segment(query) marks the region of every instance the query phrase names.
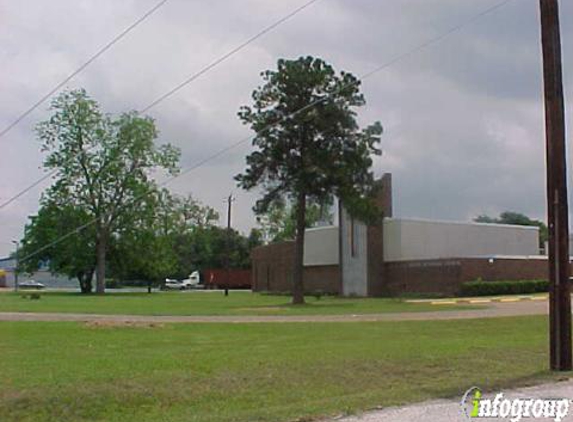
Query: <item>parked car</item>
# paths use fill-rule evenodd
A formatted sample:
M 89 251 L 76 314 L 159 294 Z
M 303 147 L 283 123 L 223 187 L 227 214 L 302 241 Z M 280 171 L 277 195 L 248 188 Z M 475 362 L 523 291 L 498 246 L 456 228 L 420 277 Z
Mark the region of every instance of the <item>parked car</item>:
M 41 289 L 45 288 L 45 285 L 41 283 L 34 280 L 27 280 L 18 283 L 18 287 L 24 289 Z
M 184 290 L 185 286 L 178 280 L 166 278 L 164 283 L 163 288 L 167 290 Z

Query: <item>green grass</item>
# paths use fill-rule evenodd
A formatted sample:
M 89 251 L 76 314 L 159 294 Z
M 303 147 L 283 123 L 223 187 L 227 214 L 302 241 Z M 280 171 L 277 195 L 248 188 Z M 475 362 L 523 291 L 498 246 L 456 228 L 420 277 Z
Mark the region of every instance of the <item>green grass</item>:
M 469 309 L 468 305 L 452 306 L 435 306 L 425 303 L 407 303 L 400 299 L 323 297 L 319 300 L 313 297 L 307 297 L 307 306 L 291 306 L 289 296 L 272 296 L 241 291 L 232 293 L 226 298 L 219 292 L 165 292 L 148 294 L 144 293 L 108 293 L 102 296 L 96 295 L 82 295 L 78 293 L 56 292 L 42 292 L 40 300 L 31 300 L 13 292 L 0 293 L 0 312 L 14 311 L 25 312 L 48 312 L 145 315 L 275 315 L 358 314 L 405 312 L 436 311 L 458 309 Z
M 0 393 L 0 413 L 2 422 L 106 422 L 289 421 L 356 411 L 373 407 L 395 405 L 441 397 L 460 397 L 473 384 L 491 391 L 552 377 L 547 370 L 547 319 L 541 316 L 497 319 L 454 321 L 353 323 L 217 324 L 172 324 L 148 327 L 90 326 L 82 323 L 60 322 L 0 322 L 0 371 L 2 382 Z

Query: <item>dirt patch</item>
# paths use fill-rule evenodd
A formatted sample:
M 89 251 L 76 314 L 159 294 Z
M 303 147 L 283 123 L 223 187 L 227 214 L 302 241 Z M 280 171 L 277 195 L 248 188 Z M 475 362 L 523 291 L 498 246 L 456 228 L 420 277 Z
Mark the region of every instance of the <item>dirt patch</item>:
M 280 311 L 285 309 L 284 307 L 277 306 L 273 307 L 249 307 L 236 309 L 239 311 L 250 312 L 259 312 L 257 311 L 264 312 L 275 312 Z
M 148 329 L 159 328 L 164 328 L 165 325 L 162 323 L 153 322 L 127 321 L 123 321 L 105 320 L 103 321 L 93 320 L 91 321 L 84 321 L 84 325 L 89 328 L 99 329 L 114 328 L 144 328 Z

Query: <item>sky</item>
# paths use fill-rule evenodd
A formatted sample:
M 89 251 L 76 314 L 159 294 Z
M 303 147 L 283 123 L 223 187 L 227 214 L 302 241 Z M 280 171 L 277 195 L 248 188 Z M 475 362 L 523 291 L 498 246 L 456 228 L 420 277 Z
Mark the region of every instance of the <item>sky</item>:
M 481 214 L 496 215 L 506 210 L 521 212 L 533 218 L 545 219 L 545 179 L 544 122 L 538 0 L 513 0 L 427 48 L 412 53 L 362 81 L 362 90 L 368 103 L 357 111 L 362 126 L 379 120 L 384 128 L 381 145 L 383 156 L 375 158 L 375 174 L 393 173 L 395 216 L 467 221 Z M 157 143 L 172 143 L 182 150 L 181 165 L 184 170 L 252 133 L 236 117 L 240 106 L 251 104 L 251 93 L 261 82 L 260 71 L 275 68 L 277 59 L 313 55 L 359 77 L 436 37 L 494 5 L 501 0 L 320 0 L 145 113 L 155 119 L 160 135 Z M 141 109 L 197 71 L 307 1 L 303 0 L 171 0 L 68 83 L 66 89 L 84 88 L 109 114 Z M 5 127 L 127 26 L 157 4 L 159 0 L 0 0 L 0 59 L 4 66 L 0 80 L 0 129 Z M 257 224 L 251 210 L 258 192 L 243 192 L 232 179 L 245 168 L 245 157 L 252 149 L 248 141 L 168 184 L 173 193 L 193 196 L 226 216 L 224 198 L 231 192 L 235 195 L 233 225 L 244 233 Z M 44 157 L 33 126 L 50 116 L 46 102 L 0 139 L 0 203 L 5 201 L 45 174 L 42 165 Z M 38 199 L 49 180 L 0 211 L 0 258 L 15 248 L 10 241 L 20 239 L 29 216 L 38 210 Z M 573 1 L 560 0 L 566 123 L 572 128 L 573 64 Z

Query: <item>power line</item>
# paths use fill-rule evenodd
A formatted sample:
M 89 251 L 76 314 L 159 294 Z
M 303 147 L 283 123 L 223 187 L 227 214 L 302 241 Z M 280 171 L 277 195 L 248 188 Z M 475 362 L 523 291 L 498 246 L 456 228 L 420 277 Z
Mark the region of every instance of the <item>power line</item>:
M 108 50 L 116 43 L 165 4 L 169 0 L 162 0 L 133 23 L 122 31 L 99 50 L 90 58 L 73 72 L 25 111 L 21 114 L 11 123 L 0 132 L 0 138 L 2 137 L 33 111 L 73 78 L 80 73 L 99 57 Z
M 57 169 L 54 169 L 18 193 L 0 205 L 0 209 L 1 209 L 7 206 L 40 184 L 44 181 L 57 173 Z
M 103 54 L 130 32 L 165 4 L 169 0 L 162 0 L 133 23 L 118 34 L 114 38 L 95 53 L 95 54 L 42 97 L 0 132 L 0 139 L 14 127 L 68 82 L 80 73 L 99 57 Z M 0 209 L 4 208 L 56 173 L 57 171 L 53 170 L 34 182 L 0 205 Z
M 139 113 L 144 113 L 150 109 L 175 93 L 213 68 L 223 62 L 256 40 L 299 13 L 319 0 L 311 0 L 297 8 L 277 21 L 270 25 L 231 50 L 219 58 L 215 60 L 174 87 L 142 109 Z
M 345 89 L 350 86 L 370 77 L 379 72 L 408 57 L 435 44 L 466 26 L 474 22 L 484 16 L 500 8 L 513 0 L 504 0 L 461 23 L 417 46 L 406 52 L 396 56 L 383 64 L 359 76 L 356 82 L 344 85 L 336 90 L 329 93 L 325 96 L 312 102 L 301 108 L 289 114 L 282 117 L 276 122 L 268 125 L 261 129 L 262 133 L 276 126 L 283 121 L 294 117 L 300 113 L 325 101 L 333 95 Z M 252 139 L 254 135 L 249 135 L 222 149 L 200 161 L 191 167 L 162 183 L 161 186 L 164 186 L 176 179 L 202 166 L 206 163 L 220 156 L 246 142 Z
M 467 20 L 432 38 L 410 50 L 402 54 L 398 55 L 388 62 L 368 72 L 362 76 L 362 80 L 381 70 L 416 53 L 425 49 L 428 47 L 441 41 L 454 33 L 458 32 L 464 27 L 501 8 L 513 0 L 504 0 L 492 6 L 473 16 Z
M 319 0 L 310 0 L 295 9 L 234 48 L 201 69 L 159 97 L 141 110 L 136 114 L 142 114 L 174 94 L 178 91 L 197 79 L 215 67 L 228 59 L 262 36 L 266 34 Z M 50 176 L 56 172 L 52 171 L 26 188 L 4 203 L 0 204 L 0 210 L 14 201 L 45 180 Z M 44 97 L 32 108 L 24 114 L 12 126 L 14 126 L 35 108 L 67 82 L 70 79 L 79 72 L 74 73 Z M 156 7 L 157 8 L 168 0 L 165 0 Z M 8 127 L 5 131 L 7 132 L 11 127 Z M 0 137 L 4 134 L 1 132 Z
M 335 94 L 353 85 L 360 83 L 360 81 L 370 77 L 379 72 L 404 59 L 435 44 L 474 22 L 500 8 L 513 0 L 505 0 L 490 7 L 455 26 L 407 51 L 395 57 L 370 71 L 363 74 L 354 82 L 348 83 L 337 89 L 297 110 L 282 117 L 277 122 L 268 125 L 261 130 L 264 131 L 276 126 L 285 120 L 293 117 L 307 109 L 325 101 Z M 218 157 L 255 137 L 257 135 L 249 135 L 205 158 L 187 169 L 159 184 L 158 186 L 163 187 L 182 176 L 187 174 L 201 167 L 206 163 Z M 82 225 L 57 239 L 21 258 L 22 262 L 55 245 L 96 222 L 97 218 Z M 135 202 L 148 194 L 144 194 L 134 199 Z

